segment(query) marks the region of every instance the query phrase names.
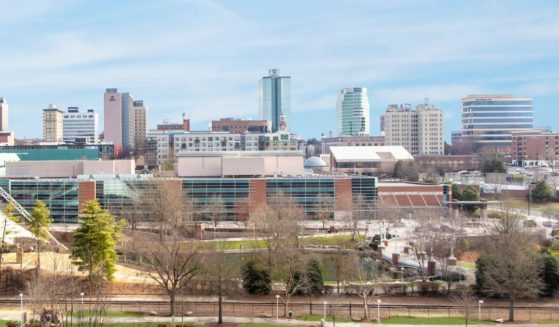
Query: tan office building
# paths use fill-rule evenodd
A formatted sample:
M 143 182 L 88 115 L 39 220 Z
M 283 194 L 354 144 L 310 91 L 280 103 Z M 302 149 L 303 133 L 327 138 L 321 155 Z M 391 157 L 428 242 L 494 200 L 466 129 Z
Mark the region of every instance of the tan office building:
M 63 142 L 63 127 L 64 111 L 60 110 L 53 104 L 49 104 L 49 108 L 43 109 L 43 137 L 44 141 L 49 142 Z

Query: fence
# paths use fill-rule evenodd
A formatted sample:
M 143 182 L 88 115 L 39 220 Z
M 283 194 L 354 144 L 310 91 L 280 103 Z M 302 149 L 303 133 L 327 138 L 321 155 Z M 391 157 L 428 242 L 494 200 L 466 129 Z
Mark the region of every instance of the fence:
M 362 302 L 348 302 L 333 298 L 327 298 L 327 303 L 314 299 L 304 303 L 298 299 L 290 304 L 288 308 L 280 301 L 263 302 L 223 301 L 223 312 L 224 316 L 255 317 L 265 317 L 286 316 L 286 312 L 292 311 L 294 316 L 323 315 L 325 310 L 327 315 L 332 315 L 349 318 L 354 317 L 364 317 L 364 307 Z M 388 304 L 380 303 L 380 319 L 399 316 L 410 317 L 464 317 L 466 310 L 465 306 L 453 305 L 422 305 Z M 153 312 L 163 315 L 169 313 L 169 303 L 164 301 L 109 301 L 106 303 L 108 311 Z M 559 307 L 515 305 L 515 320 L 526 320 L 530 321 L 543 320 L 559 320 Z M 177 316 L 183 315 L 202 316 L 215 316 L 218 312 L 218 305 L 216 301 L 180 301 L 176 303 Z M 476 304 L 468 306 L 468 317 L 477 319 L 480 311 L 482 320 L 508 319 L 508 306 L 503 305 L 485 304 L 480 307 Z M 0 300 L 0 308 L 18 310 L 20 305 L 19 300 Z M 377 318 L 377 303 L 373 300 L 369 305 L 369 319 Z M 84 309 L 90 308 L 95 302 L 85 300 Z M 76 309 L 80 307 L 79 299 L 75 299 L 73 305 Z

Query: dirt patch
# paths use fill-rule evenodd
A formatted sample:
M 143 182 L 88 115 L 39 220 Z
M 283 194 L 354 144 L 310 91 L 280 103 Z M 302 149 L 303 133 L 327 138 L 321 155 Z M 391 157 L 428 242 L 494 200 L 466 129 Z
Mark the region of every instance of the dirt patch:
M 478 251 L 466 251 L 462 253 L 461 254 L 458 259 L 461 261 L 472 263 L 475 263 L 478 258 L 480 257 L 481 253 Z

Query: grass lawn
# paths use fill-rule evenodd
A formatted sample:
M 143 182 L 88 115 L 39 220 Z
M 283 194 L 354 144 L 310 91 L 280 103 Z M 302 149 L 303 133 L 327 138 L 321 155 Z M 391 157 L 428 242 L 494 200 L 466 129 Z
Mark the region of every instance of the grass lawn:
M 196 246 L 199 250 L 216 250 L 220 249 L 225 250 L 235 250 L 258 249 L 266 248 L 266 244 L 265 240 L 259 239 L 247 239 L 243 240 L 221 241 L 218 240 L 212 241 L 195 242 Z M 318 236 L 306 237 L 301 239 L 301 244 L 306 245 L 339 246 L 343 248 L 352 248 L 357 243 L 363 240 L 363 236 L 356 235 L 354 241 L 351 241 L 351 235 L 334 235 L 330 236 Z
M 309 321 L 319 321 L 324 317 L 321 315 L 313 315 L 311 316 L 295 317 L 296 320 Z M 351 322 L 351 320 L 347 319 L 348 318 L 336 316 L 336 322 L 344 323 L 345 322 Z M 327 315 L 326 317 L 326 321 L 328 322 L 332 322 L 333 320 L 333 316 L 331 315 Z
M 283 324 L 265 323 L 245 323 L 240 326 L 245 327 L 292 327 L 297 325 L 289 324 Z
M 362 241 L 364 237 L 361 235 L 355 235 L 355 239 L 353 242 L 351 239 L 351 235 L 335 235 L 331 236 L 318 236 L 308 237 L 302 238 L 301 243 L 304 245 L 311 245 L 334 246 L 339 246 L 343 248 L 353 248 L 357 243 Z
M 531 205 L 531 209 L 539 211 L 548 211 L 552 212 L 559 213 L 559 203 L 555 202 L 539 203 L 535 203 L 532 201 Z M 528 200 L 518 199 L 509 199 L 505 200 L 506 205 L 515 208 L 527 209 L 528 207 Z
M 471 269 L 475 269 L 476 267 L 476 266 L 475 262 L 466 262 L 461 261 L 457 262 L 457 264 L 459 267 Z
M 382 324 L 400 324 L 423 325 L 463 325 L 465 321 L 463 317 L 401 317 L 390 317 L 390 318 L 382 320 L 381 321 Z M 473 325 L 478 323 L 478 319 L 469 319 L 467 323 Z M 489 321 L 481 321 L 482 324 L 493 324 L 493 322 Z
M 0 327 L 5 327 L 6 326 L 6 322 L 2 320 L 0 320 Z

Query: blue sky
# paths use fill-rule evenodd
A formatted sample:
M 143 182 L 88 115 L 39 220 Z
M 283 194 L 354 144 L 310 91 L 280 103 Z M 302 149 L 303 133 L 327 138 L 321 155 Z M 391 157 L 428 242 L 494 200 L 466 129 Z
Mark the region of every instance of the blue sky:
M 130 92 L 149 106 L 149 125 L 153 127 L 162 120 L 179 121 L 183 112 L 192 119 L 194 129 L 206 129 L 209 120 L 227 116 L 257 118 L 257 80 L 273 67 L 279 68 L 283 74 L 292 76 L 292 130 L 306 137 L 316 137 L 335 129 L 335 98 L 341 88 L 359 86 L 368 87 L 371 107 L 371 132 L 377 135 L 379 128 L 379 116 L 389 103 L 422 103 L 426 98 L 446 111 L 446 136 L 460 126 L 460 99 L 468 94 L 503 93 L 534 97 L 535 124 L 559 128 L 559 1 L 351 1 L 308 0 L 278 1 L 251 0 L 225 1 L 199 0 L 105 1 L 66 0 L 4 1 L 0 3 L 2 14 L 0 22 L 0 95 L 7 97 L 10 107 L 10 124 L 17 137 L 41 137 L 41 109 L 53 102 L 60 108 L 76 105 L 83 109 L 94 108 L 102 114 L 103 93 L 107 86 Z

